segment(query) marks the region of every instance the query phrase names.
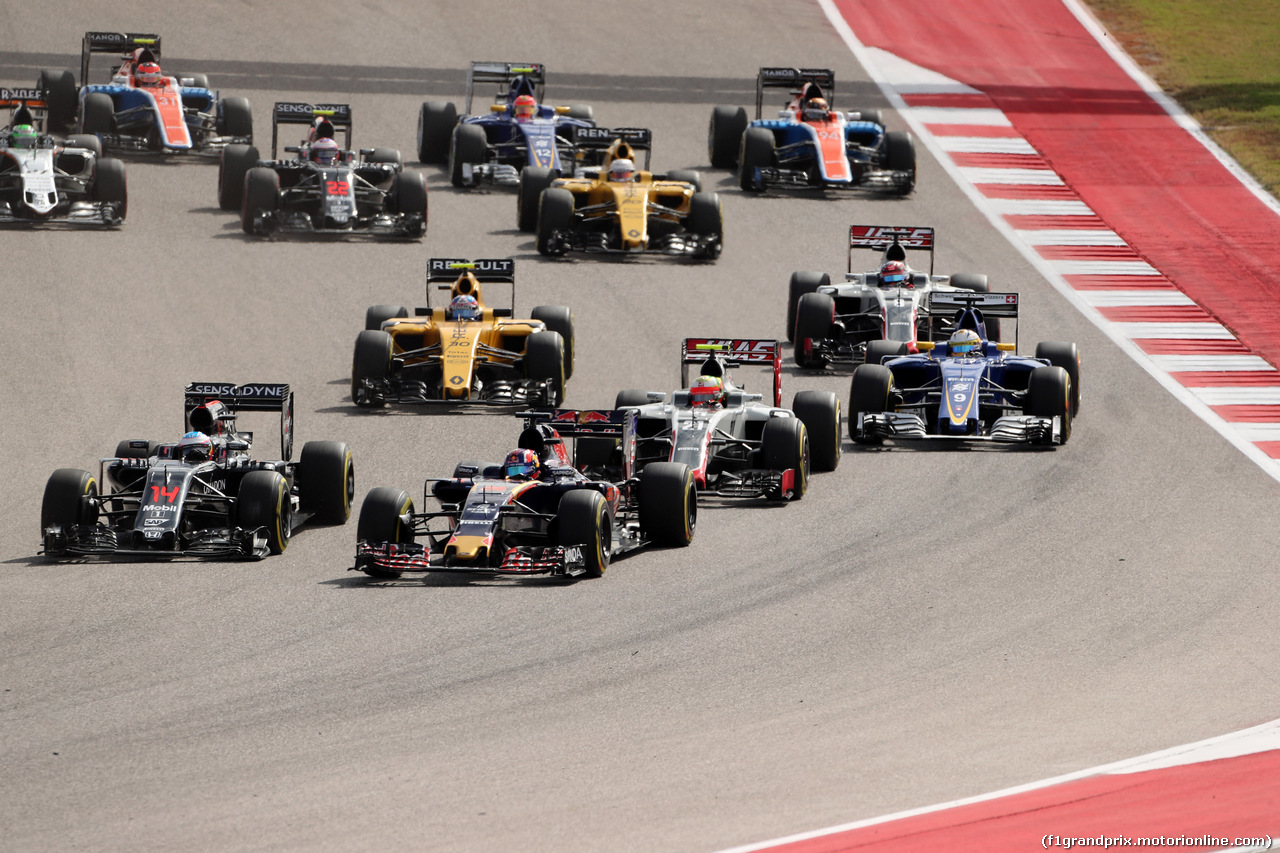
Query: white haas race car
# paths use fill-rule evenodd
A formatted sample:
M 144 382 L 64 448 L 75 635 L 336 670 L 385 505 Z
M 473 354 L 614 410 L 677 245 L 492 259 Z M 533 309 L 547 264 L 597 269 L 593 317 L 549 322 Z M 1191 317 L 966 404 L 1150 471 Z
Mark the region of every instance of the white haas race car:
M 118 226 L 123 222 L 127 211 L 127 188 L 124 164 L 119 160 L 102 157 L 101 142 L 92 135 L 71 136 L 64 143 L 36 130 L 44 125 L 37 113 L 44 113 L 45 104 L 38 89 L 0 89 L 0 106 L 12 109 L 11 121 L 0 133 L 0 222 L 15 223 L 63 222 L 96 225 Z
M 806 390 L 796 393 L 791 410 L 781 407 L 781 345 L 777 340 L 686 338 L 681 347 L 681 389 L 668 394 L 641 390 L 623 390 L 617 395 L 616 408 L 638 407 L 636 468 L 655 461 L 680 462 L 690 467 L 701 493 L 730 497 L 799 500 L 806 492 L 810 470 L 835 471 L 841 455 L 840 402 L 833 392 Z M 728 370 L 744 365 L 764 366 L 774 374 L 770 403 L 763 394 L 749 393 L 731 381 Z M 689 380 L 689 366 L 697 364 L 699 372 L 692 384 Z

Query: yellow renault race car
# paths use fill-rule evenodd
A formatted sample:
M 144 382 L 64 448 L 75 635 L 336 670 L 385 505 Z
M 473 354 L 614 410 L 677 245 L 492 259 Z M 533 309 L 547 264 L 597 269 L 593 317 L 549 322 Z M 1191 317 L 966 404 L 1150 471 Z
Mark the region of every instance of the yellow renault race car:
M 513 259 L 478 259 L 474 261 L 432 258 L 427 265 L 427 306 L 410 312 L 400 305 L 375 305 L 367 308 L 365 328 L 355 342 L 351 382 L 352 400 L 357 406 L 371 408 L 389 403 L 516 406 L 537 405 L 558 406 L 563 399 L 565 383 L 573 371 L 574 334 L 572 312 L 565 306 L 537 306 L 528 320 L 514 319 L 515 287 Z M 511 285 L 511 308 L 493 307 L 485 302 L 481 285 Z M 449 291 L 446 305 L 431 307 L 431 291 Z
M 723 236 L 721 204 L 717 193 L 700 192 L 700 176 L 695 172 L 676 172 L 658 176 L 649 171 L 651 131 L 641 128 L 574 128 L 579 161 L 590 164 L 577 169 L 574 177 L 547 179 L 547 188 L 540 191 L 536 221 L 537 249 L 542 255 L 555 256 L 568 252 L 681 255 L 712 261 L 720 254 Z M 534 187 L 526 186 L 535 176 L 522 179 L 519 201 L 521 223 L 525 222 L 524 201 L 531 197 Z M 638 169 L 635 161 L 640 150 L 645 154 L 644 169 Z

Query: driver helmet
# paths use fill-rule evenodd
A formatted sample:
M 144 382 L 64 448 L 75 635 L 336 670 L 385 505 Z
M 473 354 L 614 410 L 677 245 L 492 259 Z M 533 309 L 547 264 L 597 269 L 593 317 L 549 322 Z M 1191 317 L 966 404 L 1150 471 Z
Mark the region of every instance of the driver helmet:
M 538 455 L 535 451 L 528 449 L 517 449 L 510 452 L 507 456 L 502 467 L 504 478 L 510 480 L 524 480 L 536 478 L 540 472 L 540 464 Z
M 982 340 L 978 333 L 971 329 L 957 329 L 949 338 L 948 345 L 950 354 L 971 355 L 980 355 Z
M 309 155 L 311 160 L 323 166 L 331 166 L 337 161 L 341 152 L 337 143 L 332 138 L 319 138 L 310 146 Z
M 13 127 L 10 138 L 10 143 L 12 147 L 19 148 L 34 148 L 37 140 L 37 133 L 33 125 L 27 124 L 20 124 Z
M 829 117 L 829 106 L 825 98 L 815 97 L 805 101 L 802 106 L 802 110 L 804 119 L 812 121 L 819 120 L 827 120 Z
M 878 270 L 879 282 L 881 286 L 912 286 L 908 270 L 904 262 L 900 261 L 888 261 Z
M 609 170 L 609 180 L 616 182 L 628 182 L 634 179 L 635 167 L 632 160 L 625 158 L 612 160 Z
M 536 117 L 538 109 L 537 101 L 532 95 L 524 94 L 516 97 L 513 103 L 513 112 L 516 120 L 522 122 Z
M 330 119 L 324 116 L 318 116 L 313 121 L 308 132 L 308 144 L 312 143 L 318 139 L 323 138 L 333 138 L 335 131 L 333 124 Z
M 481 310 L 477 300 L 474 296 L 467 294 L 460 294 L 453 298 L 449 307 L 449 317 L 454 320 L 476 320 L 481 319 Z
M 136 86 L 158 86 L 162 84 L 163 76 L 160 67 L 156 62 L 150 61 L 146 61 L 138 64 L 135 69 L 134 74 L 134 81 Z
M 179 441 L 176 448 L 175 457 L 189 463 L 196 463 L 210 460 L 212 452 L 212 442 L 208 435 L 198 431 L 191 431 L 184 434 Z
M 720 376 L 704 375 L 698 377 L 689 390 L 692 405 L 710 406 L 723 404 L 726 394 L 723 381 Z

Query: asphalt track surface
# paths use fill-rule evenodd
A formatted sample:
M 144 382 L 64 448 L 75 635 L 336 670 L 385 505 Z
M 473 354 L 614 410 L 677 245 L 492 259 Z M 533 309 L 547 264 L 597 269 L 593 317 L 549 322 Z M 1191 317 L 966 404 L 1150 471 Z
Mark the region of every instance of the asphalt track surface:
M 516 229 L 510 192 L 455 193 L 431 166 L 431 226 L 423 243 L 249 241 L 214 202 L 214 164 L 130 160 L 130 219 L 120 232 L 5 231 L 0 404 L 0 626 L 0 828 L 8 850 L 712 850 L 990 791 L 1250 726 L 1275 717 L 1278 589 L 1271 578 L 1280 537 L 1270 520 L 1278 486 L 1130 362 L 1005 244 L 922 149 L 918 192 L 904 200 L 741 195 L 725 172 L 704 175 L 724 199 L 727 248 L 718 263 L 544 261 Z M 848 445 L 838 472 L 816 477 L 804 501 L 784 507 L 704 506 L 693 546 L 619 559 L 603 579 L 571 585 L 439 581 L 372 584 L 350 572 L 355 526 L 301 530 L 284 556 L 252 564 L 50 563 L 37 556 L 40 492 L 55 467 L 93 468 L 121 437 L 177 438 L 182 385 L 189 380 L 288 381 L 298 390 L 297 439 L 345 439 L 355 451 L 358 501 L 375 484 L 409 489 L 465 458 L 495 458 L 515 442 L 514 418 L 355 412 L 346 394 L 351 347 L 368 303 L 420 303 L 428 256 L 515 256 L 519 306 L 570 304 L 577 318 L 578 360 L 567 403 L 606 406 L 620 387 L 673 387 L 678 343 L 686 335 L 781 335 L 786 277 L 795 268 L 843 271 L 845 229 L 853 223 L 936 225 L 939 270 L 981 272 L 1024 295 L 1021 340 L 1074 339 L 1084 352 L 1084 407 L 1070 445 L 1053 452 L 863 451 Z M 161 30 L 170 69 L 208 72 L 225 93 L 250 96 L 263 140 L 274 99 L 350 100 L 357 143 L 411 149 L 421 97 L 461 97 L 466 63 L 476 58 L 547 62 L 551 100 L 592 103 L 602 124 L 652 127 L 656 169 L 705 167 L 705 123 L 714 100 L 747 105 L 759 64 L 830 64 L 838 74 L 837 104 L 851 109 L 880 100 L 815 3 L 649 4 L 643 16 L 558 1 L 515 28 L 506 3 L 316 4 L 303 21 L 274 4 L 168 4 L 167 27 L 141 12 L 106 19 L 98 4 L 78 3 L 46 16 L 21 3 L 0 3 L 2 82 L 30 86 L 41 66 L 72 67 L 85 29 Z M 847 397 L 847 376 L 785 376 L 783 392 L 828 387 Z

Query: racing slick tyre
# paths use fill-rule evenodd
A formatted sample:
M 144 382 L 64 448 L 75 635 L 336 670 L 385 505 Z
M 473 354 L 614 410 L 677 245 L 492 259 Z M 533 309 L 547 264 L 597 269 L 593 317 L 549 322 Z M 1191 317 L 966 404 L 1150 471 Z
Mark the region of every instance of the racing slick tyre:
M 985 293 L 989 292 L 989 285 L 988 276 L 984 274 L 964 273 L 955 273 L 950 278 L 950 284 L 956 288 L 978 293 Z
M 96 161 L 95 171 L 91 193 L 93 200 L 103 202 L 118 202 L 117 214 L 121 220 L 126 219 L 128 202 L 127 185 L 124 162 L 113 158 L 103 158 Z
M 565 382 L 565 351 L 564 340 L 557 331 L 540 331 L 530 334 L 526 340 L 526 346 L 523 358 L 524 374 L 528 379 L 549 381 L 552 399 L 548 401 L 549 405 L 558 406 L 563 401 Z
M 559 333 L 563 341 L 564 355 L 564 377 L 566 381 L 572 377 L 575 357 L 573 316 L 571 310 L 565 306 L 544 306 L 537 306 L 532 310 L 531 319 L 541 321 L 545 324 L 548 330 Z
M 428 101 L 422 103 L 418 120 L 417 137 L 417 151 L 419 161 L 423 163 L 442 164 L 447 162 L 452 132 L 457 123 L 457 111 L 453 103 L 441 101 Z
M 222 99 L 219 103 L 216 124 L 218 135 L 233 137 L 246 138 L 252 141 L 253 135 L 253 126 L 252 109 L 248 99 L 238 96 L 233 96 Z M 199 88 L 208 88 L 206 79 L 203 85 L 197 84 Z M 194 75 L 202 79 L 205 75 Z
M 686 222 L 687 227 L 690 232 L 700 236 L 722 236 L 723 232 L 722 215 L 722 207 L 718 194 L 714 193 L 695 192 L 691 198 L 689 211 Z
M 181 82 L 187 80 L 192 81 L 188 84 L 192 87 L 209 89 L 209 82 L 206 74 L 200 73 L 194 73 L 188 74 L 178 73 L 173 75 Z
M 85 96 L 81 105 L 80 125 L 79 132 L 87 134 L 112 134 L 115 129 L 115 112 L 114 103 L 109 95 L 99 92 L 94 92 Z
M 915 184 L 916 168 L 916 155 L 913 137 L 907 132 L 901 131 L 890 131 L 885 134 L 885 168 L 889 170 L 908 173 L 910 179 L 896 188 L 897 194 L 906 195 L 912 192 Z
M 251 145 L 235 143 L 226 146 L 220 153 L 218 181 L 218 202 L 221 210 L 238 210 L 242 207 L 245 184 L 245 177 L 250 169 L 256 166 L 260 156 L 257 148 Z
M 292 524 L 292 504 L 289 487 L 283 476 L 275 471 L 259 470 L 247 473 L 241 481 L 237 495 L 236 516 L 238 526 L 247 529 L 263 528 L 266 535 L 268 550 L 273 555 L 282 553 L 288 547 Z
M 544 256 L 562 255 L 566 249 L 556 244 L 556 233 L 567 231 L 572 228 L 574 216 L 574 197 L 570 191 L 562 188 L 551 188 L 544 191 L 540 197 L 537 225 L 537 251 Z
M 46 105 L 46 122 L 48 131 L 71 129 L 75 125 L 77 108 L 77 87 L 73 71 L 62 69 L 48 69 L 40 71 L 37 86 L 42 92 Z
M 790 497 L 781 489 L 768 496 L 773 499 L 800 500 L 806 492 L 811 462 L 809 435 L 804 423 L 798 418 L 774 418 L 766 422 L 761 441 L 762 468 L 780 472 L 792 469 L 795 473 Z
M 794 344 L 794 359 L 797 365 L 804 368 L 819 369 L 826 366 L 826 360 L 813 354 L 814 343 L 830 338 L 835 316 L 835 301 L 828 293 L 805 293 L 800 299 L 796 309 Z
M 547 167 L 527 166 L 520 173 L 518 181 L 517 208 L 518 227 L 520 231 L 530 233 L 536 231 L 538 216 L 538 208 L 541 195 L 559 175 L 558 171 Z
M 82 148 L 90 150 L 95 154 L 95 158 L 101 158 L 103 153 L 101 141 L 97 136 L 85 134 L 75 134 L 67 137 L 65 145 L 69 148 Z
M 893 375 L 889 368 L 878 364 L 864 364 L 855 368 L 851 378 L 848 417 L 848 427 L 850 438 L 859 443 L 874 443 L 873 439 L 859 437 L 857 432 L 859 414 L 889 412 L 893 410 L 890 398 L 893 385 Z
M 874 123 L 883 127 L 885 123 L 884 120 L 882 110 L 877 108 L 869 109 L 857 110 L 858 120 Z
M 745 191 L 763 191 L 765 187 L 764 181 L 756 176 L 755 170 L 772 167 L 774 158 L 774 136 L 768 129 L 756 127 L 748 127 L 742 136 L 739 172 L 739 185 Z
M 667 173 L 666 180 L 682 182 L 692 185 L 695 193 L 702 192 L 702 182 L 700 173 L 693 170 L 676 170 Z
M 367 408 L 382 407 L 385 403 L 379 398 L 371 398 L 367 396 L 362 387 L 363 380 L 386 380 L 390 375 L 392 352 L 392 337 L 386 332 L 366 329 L 358 334 L 354 349 L 351 382 L 352 400 L 357 406 Z
M 126 439 L 119 442 L 115 450 L 114 457 L 121 459 L 148 459 L 156 454 L 156 443 L 148 441 L 142 446 L 143 440 L 134 440 Z M 145 469 L 129 468 L 116 468 L 111 475 L 111 479 L 120 486 L 128 486 L 144 478 L 146 474 Z
M 255 220 L 259 215 L 277 211 L 279 206 L 279 178 L 273 169 L 265 167 L 253 167 L 246 173 L 241 212 L 242 228 L 245 234 L 255 234 Z
M 584 105 L 578 104 L 576 105 L 570 105 L 566 114 L 570 118 L 588 121 L 594 121 L 594 113 L 592 105 Z
M 835 392 L 815 390 L 804 390 L 796 393 L 792 406 L 797 418 L 804 423 L 810 439 L 811 466 L 814 471 L 827 472 L 836 470 L 840 461 L 842 440 L 841 431 L 840 402 Z
M 880 339 L 867 342 L 865 353 L 865 364 L 880 365 L 884 357 L 894 357 L 907 354 L 907 346 L 905 342 Z
M 830 285 L 830 278 L 828 274 L 814 271 L 794 271 L 790 277 L 786 310 L 786 340 L 792 343 L 795 339 L 795 327 L 798 302 L 804 294 L 815 292 L 821 287 Z
M 421 173 L 416 171 L 404 171 L 396 174 L 393 178 L 387 203 L 388 213 L 422 217 L 416 228 L 406 230 L 405 236 L 412 238 L 420 238 L 426 235 L 428 217 L 428 193 L 426 177 Z
M 615 398 L 615 409 L 630 407 L 647 405 L 650 401 L 648 397 L 648 391 L 643 389 L 623 389 L 618 392 Z
M 41 534 L 52 525 L 65 526 L 91 524 L 97 521 L 96 499 L 99 493 L 95 478 L 88 472 L 77 469 L 64 468 L 55 470 L 48 480 L 44 491 L 41 509 Z
M 375 487 L 368 492 L 362 504 L 357 523 L 357 541 L 409 544 L 414 542 L 414 531 L 412 525 L 405 524 L 402 517 L 414 513 L 414 503 L 405 491 L 386 487 Z M 400 572 L 375 568 L 367 565 L 359 565 L 360 569 L 368 576 L 380 579 L 396 579 L 402 576 Z
M 1067 372 L 1070 382 L 1072 417 L 1078 416 L 1080 405 L 1080 359 L 1078 349 L 1074 342 L 1042 341 L 1037 344 L 1034 357 L 1048 360 L 1050 364 L 1061 367 Z
M 1072 425 L 1072 417 L 1070 395 L 1070 380 L 1066 370 L 1058 366 L 1048 366 L 1035 369 L 1029 377 L 1024 407 L 1024 414 L 1040 417 L 1061 417 L 1061 443 L 1066 444 L 1070 436 Z
M 580 546 L 584 562 L 585 576 L 592 578 L 601 577 L 607 569 L 610 561 L 613 543 L 612 526 L 608 504 L 603 495 L 595 491 L 582 489 L 567 492 L 561 499 L 556 514 L 556 543 L 563 546 Z
M 737 166 L 739 150 L 742 143 L 742 136 L 748 125 L 747 111 L 743 107 L 715 106 L 712 113 L 708 133 L 708 155 L 710 163 L 714 168 L 731 169 Z
M 384 304 L 370 306 L 366 311 L 365 330 L 380 331 L 383 322 L 390 319 L 403 318 L 411 316 L 404 306 Z
M 657 545 L 667 547 L 685 547 L 691 543 L 697 522 L 697 497 L 694 476 L 686 464 L 672 462 L 651 462 L 640 473 L 638 489 L 639 516 L 642 536 Z
M 473 166 L 484 164 L 487 159 L 487 141 L 484 129 L 477 125 L 459 124 L 454 129 L 449 150 L 449 168 L 452 184 L 456 187 L 465 187 L 471 185 L 463 170 L 464 163 Z
M 384 163 L 394 165 L 398 171 L 403 170 L 403 161 L 399 150 L 387 147 L 375 147 L 369 155 L 363 159 L 365 163 Z
M 355 489 L 353 460 L 349 446 L 343 441 L 311 441 L 304 444 L 299 460 L 297 477 L 302 509 L 313 514 L 316 520 L 323 524 L 343 524 L 349 519 Z

